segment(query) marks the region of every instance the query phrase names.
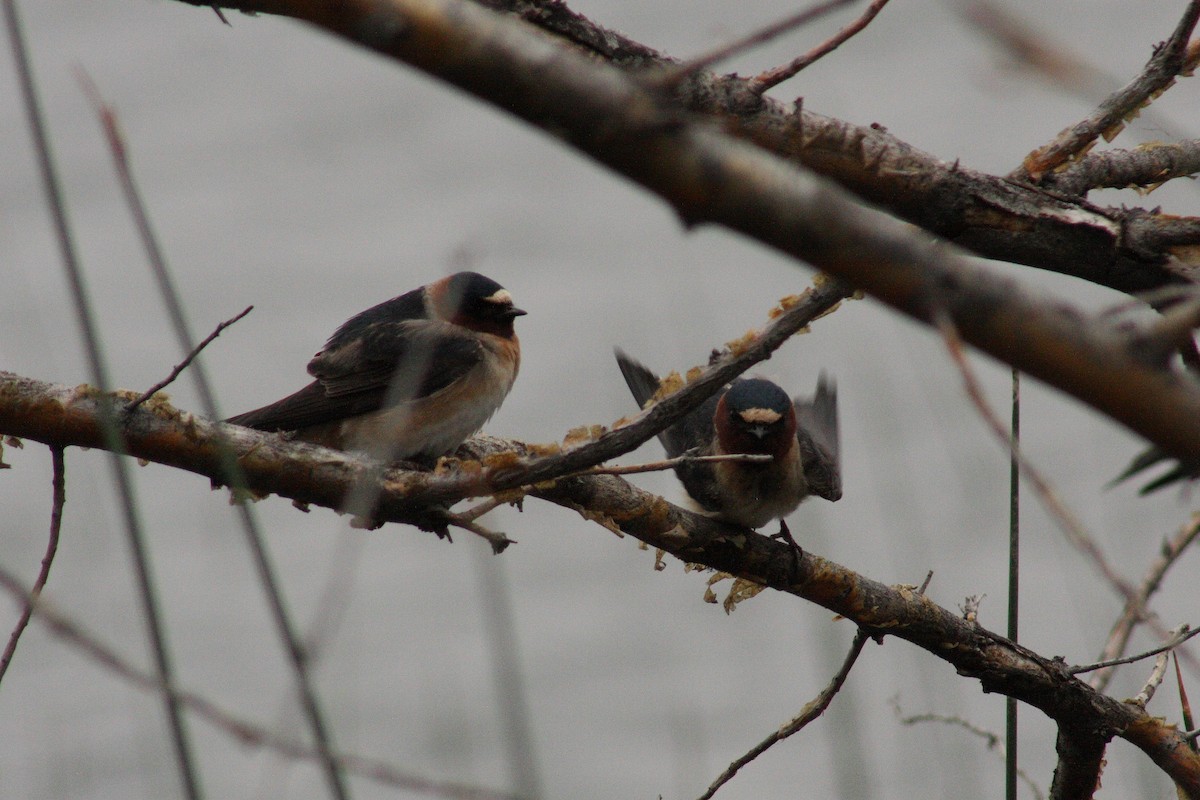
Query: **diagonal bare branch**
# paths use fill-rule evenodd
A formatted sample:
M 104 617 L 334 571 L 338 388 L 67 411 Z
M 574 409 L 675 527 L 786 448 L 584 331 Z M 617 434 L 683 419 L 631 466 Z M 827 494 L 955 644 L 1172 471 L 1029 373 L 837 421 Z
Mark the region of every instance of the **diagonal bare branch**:
M 49 537 L 39 572 L 28 594 L 28 600 L 24 602 L 21 613 L 2 655 L 0 655 L 0 681 L 2 681 L 15 653 L 19 641 L 33 614 L 33 607 L 45 586 L 58 548 L 66 496 L 65 471 L 65 461 L 63 447 L 51 446 L 53 476 L 52 481 L 53 490 Z
M 856 633 L 849 650 L 841 666 L 828 685 L 793 718 L 733 762 L 712 783 L 699 800 L 710 800 L 720 788 L 735 776 L 739 770 L 778 743 L 800 731 L 810 723 L 821 716 L 841 689 L 871 634 L 861 627 Z
M 1169 569 L 1178 562 L 1180 557 L 1200 536 L 1200 514 L 1194 514 L 1189 522 L 1181 527 L 1173 536 L 1163 541 L 1157 558 L 1150 564 L 1137 588 L 1135 597 L 1132 602 L 1127 602 L 1111 630 L 1100 655 L 1101 662 L 1118 658 L 1125 650 L 1135 627 L 1146 620 L 1145 609 L 1148 605 L 1150 597 L 1158 590 Z M 1112 669 L 1101 669 L 1092 676 L 1089 682 L 1098 691 L 1104 692 L 1116 671 Z
M 661 80 L 670 84 L 676 84 L 690 75 L 705 69 L 732 56 L 778 37 L 790 31 L 814 21 L 820 17 L 850 3 L 855 0 L 825 0 L 825 1 L 792 15 L 777 21 L 708 53 L 683 62 L 676 67 L 672 67 Z
M 1129 119 L 1152 100 L 1172 85 L 1187 63 L 1188 44 L 1193 30 L 1200 19 L 1200 0 L 1191 0 L 1182 18 L 1168 40 L 1157 47 L 1141 73 L 1131 82 L 1104 100 L 1091 116 L 1062 131 L 1054 140 L 1026 156 L 1022 165 L 1009 176 L 1013 179 L 1039 181 L 1047 173 L 1085 152 L 1101 137 L 1111 141 Z
M 195 359 L 204 348 L 217 338 L 224 329 L 232 325 L 244 317 L 253 310 L 254 306 L 249 306 L 241 312 L 233 317 L 218 324 L 214 330 L 191 350 L 184 359 L 171 370 L 167 377 L 152 386 L 144 392 L 129 405 L 127 409 L 132 409 L 151 398 L 154 394 L 170 385 Z
M 750 91 L 756 94 L 760 94 L 794 76 L 804 69 L 835 50 L 852 37 L 866 28 L 889 0 L 873 0 L 859 18 L 825 41 L 788 63 L 765 71 L 752 78 L 747 85 Z

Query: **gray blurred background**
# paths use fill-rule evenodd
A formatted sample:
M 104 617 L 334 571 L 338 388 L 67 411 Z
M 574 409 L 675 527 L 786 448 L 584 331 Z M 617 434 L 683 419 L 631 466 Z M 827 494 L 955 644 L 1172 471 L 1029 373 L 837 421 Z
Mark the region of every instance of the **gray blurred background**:
M 225 414 L 250 409 L 302 386 L 306 360 L 349 315 L 457 268 L 474 268 L 502 282 L 530 314 L 518 321 L 525 359 L 513 393 L 486 430 L 530 441 L 556 441 L 573 425 L 610 422 L 634 409 L 610 353 L 617 344 L 661 371 L 702 362 L 710 349 L 760 324 L 777 298 L 808 286 L 812 271 L 722 230 L 684 231 L 665 205 L 528 127 L 430 79 L 289 20 L 231 15 L 228 28 L 209 11 L 160 0 L 24 1 L 20 8 L 114 382 L 145 389 L 181 359 L 117 187 L 109 154 L 73 70 L 83 66 L 118 112 L 139 182 L 198 335 L 253 303 L 257 310 L 222 335 L 203 355 Z M 488 635 L 497 579 L 509 588 L 513 626 L 495 631 L 517 643 L 543 795 L 564 798 L 694 798 L 733 759 L 790 717 L 830 679 L 853 635 L 853 626 L 795 598 L 765 592 L 730 615 L 702 601 L 706 578 L 672 561 L 655 573 L 653 553 L 561 509 L 533 501 L 484 519 L 520 542 L 498 558 L 466 533 L 450 544 L 402 525 L 364 533 L 326 509 L 303 514 L 276 497 L 255 506 L 300 628 L 321 628 L 317 682 L 339 747 L 429 777 L 504 789 L 513 786 Z M 929 595 L 947 608 L 983 594 L 982 623 L 1004 630 L 1007 458 L 972 408 L 938 337 L 870 301 L 851 303 L 787 345 L 759 370 L 797 393 L 811 391 L 822 368 L 836 375 L 842 396 L 845 499 L 807 502 L 790 519 L 803 546 L 886 583 L 918 583 L 934 569 Z M 939 157 L 1000 174 L 1091 108 L 1100 97 L 1057 89 L 1011 63 L 947 1 L 895 0 L 864 33 L 772 94 L 863 125 L 874 122 Z M 891 638 L 868 649 L 825 718 L 746 768 L 718 797 L 996 797 L 1002 790 L 1001 759 L 957 727 L 900 725 L 893 708 L 960 716 L 988 730 L 1003 731 L 1003 701 L 907 643 Z M 134 469 L 180 683 L 271 728 L 301 731 L 290 679 L 228 497 L 197 476 L 154 465 Z M 159 798 L 179 792 L 160 702 L 104 670 L 33 623 L 0 690 L 0 796 L 16 798 Z M 72 386 L 88 379 L 5 42 L 0 96 L 0 368 Z M 1140 442 L 1077 403 L 1025 381 L 1024 448 L 1110 555 L 1134 579 L 1195 504 L 1175 490 L 1140 500 L 1131 486 L 1104 490 Z M 106 453 L 68 450 L 64 537 L 46 596 L 139 666 L 151 664 Z M 1096 656 L 1120 603 L 1026 494 L 1023 640 L 1039 652 L 1082 663 Z M 1124 82 L 1174 28 L 1185 2 L 1007 0 L 1002 6 Z M 781 0 L 628 2 L 575 0 L 571 7 L 677 57 L 696 54 L 797 9 Z M 317 770 L 235 742 L 203 721 L 191 722 L 203 783 L 209 797 L 325 797 Z M 13 469 L 0 472 L 0 564 L 33 578 L 44 547 L 50 508 L 49 453 L 34 443 L 4 454 Z M 1185 79 L 1117 141 L 1122 145 L 1200 132 L 1198 82 Z M 1137 750 L 1115 742 L 1103 781 L 1108 794 L 1169 798 L 1173 789 Z M 747 74 L 790 59 L 853 18 L 857 8 L 720 66 Z M 1198 621 L 1196 552 L 1177 565 L 1158 604 L 1167 625 Z M 1082 309 L 1100 310 L 1126 298 L 1067 278 L 993 265 Z M 1036 711 L 1022 713 L 1022 765 L 1046 788 L 1054 765 L 1053 728 Z M 1196 185 L 1180 180 L 1148 199 L 1113 192 L 1094 198 L 1200 214 Z M 1008 371 L 975 354 L 992 401 L 1007 415 Z M 350 785 L 359 799 L 410 796 L 357 778 Z M 1135 693 L 1148 668 L 1135 666 L 1112 685 L 1116 697 Z M 633 482 L 680 500 L 673 476 L 646 475 Z M 186 377 L 167 390 L 181 408 L 200 409 Z M 1150 710 L 1175 717 L 1178 707 L 1164 691 Z M 0 602 L 0 633 L 17 617 L 15 604 Z M 660 457 L 655 441 L 622 462 Z

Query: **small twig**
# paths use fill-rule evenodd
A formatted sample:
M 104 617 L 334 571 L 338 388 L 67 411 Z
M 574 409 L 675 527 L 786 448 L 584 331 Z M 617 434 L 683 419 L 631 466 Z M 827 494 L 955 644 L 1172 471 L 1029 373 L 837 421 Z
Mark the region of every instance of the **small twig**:
M 480 525 L 473 520 L 454 514 L 447 514 L 446 523 L 468 531 L 482 538 L 490 544 L 494 554 L 500 554 L 511 544 L 517 543 L 502 533 L 492 531 Z
M 793 77 L 805 68 L 836 49 L 842 44 L 865 28 L 883 8 L 889 0 L 873 0 L 868 7 L 859 18 L 830 38 L 787 64 L 764 71 L 750 80 L 747 87 L 752 93 L 759 94 Z
M 1178 651 L 1172 652 L 1177 684 L 1177 691 L 1180 699 L 1182 728 L 1189 730 L 1196 724 L 1192 712 L 1190 702 L 1183 679 L 1178 656 Z M 1193 752 L 1200 753 L 1200 748 L 1194 740 L 1186 740 Z
M 232 318 L 218 324 L 211 334 L 204 339 L 189 352 L 183 361 L 176 365 L 167 377 L 147 390 L 141 395 L 124 408 L 126 414 L 146 401 L 156 393 L 170 384 L 189 366 L 205 347 L 218 337 L 223 330 L 240 320 L 253 310 L 255 306 L 251 305 Z
M 1103 552 L 1078 519 L 1062 502 L 1050 484 L 1013 443 L 1007 431 L 989 404 L 966 358 L 962 341 L 955 327 L 946 314 L 938 313 L 935 321 L 943 336 L 948 351 L 959 370 L 964 382 L 966 392 L 982 418 L 1006 450 L 1010 450 L 1018 462 L 1021 472 L 1033 487 L 1040 501 L 1076 549 L 1088 557 L 1107 582 L 1129 603 L 1137 603 L 1137 592 L 1109 563 Z
M 65 490 L 65 468 L 64 449 L 60 446 L 51 446 L 53 473 L 52 484 L 53 488 L 49 538 L 41 563 L 40 571 L 29 593 L 29 598 L 24 604 L 20 615 L 3 653 L 0 657 L 0 681 L 2 681 L 14 655 L 18 642 L 32 615 L 34 606 L 46 583 L 58 546 L 66 497 Z
M 781 35 L 806 24 L 840 7 L 854 2 L 854 0 L 828 0 L 791 16 L 782 19 L 708 53 L 668 68 L 659 80 L 666 85 L 676 85 L 689 76 L 741 52 L 776 38 Z
M 917 590 L 917 595 L 924 595 L 934 576 L 934 570 L 930 569 L 922 583 Z
M 92 634 L 36 596 L 13 575 L 0 566 L 0 585 L 19 602 L 32 608 L 35 616 L 55 635 L 123 680 L 140 689 L 170 696 L 178 703 L 241 743 L 269 749 L 287 758 L 315 763 L 323 756 L 312 746 L 261 727 L 220 708 L 202 696 L 164 683 L 154 675 L 134 666 Z M 456 784 L 437 782 L 403 772 L 383 761 L 346 754 L 335 754 L 335 759 L 343 769 L 389 787 L 458 800 L 517 800 L 516 795 Z
M 986 595 L 970 595 L 965 598 L 963 603 L 959 606 L 962 618 L 966 621 L 973 623 L 978 623 L 978 615 L 979 609 Z
M 1174 536 L 1162 543 L 1158 557 L 1149 567 L 1137 589 L 1135 602 L 1127 601 L 1121 615 L 1114 624 L 1101 654 L 1101 660 L 1112 660 L 1124 651 L 1135 627 L 1146 618 L 1145 610 L 1152 595 L 1159 589 L 1167 572 L 1185 551 L 1200 535 L 1200 513 L 1193 515 L 1188 524 L 1181 527 Z M 1089 684 L 1098 691 L 1104 692 L 1116 671 L 1102 668 L 1091 677 Z
M 464 511 L 456 514 L 456 517 L 460 520 L 471 522 L 483 516 L 493 510 L 503 505 L 508 504 L 512 500 L 501 500 L 495 497 L 491 497 Z
M 1129 701 L 1144 709 L 1152 699 L 1158 687 L 1164 679 L 1170 659 L 1170 653 L 1166 651 L 1158 653 L 1153 669 L 1141 691 Z M 1186 625 L 1180 627 L 1186 630 Z
M 712 463 L 721 462 L 762 463 L 771 461 L 774 457 L 767 454 L 731 454 L 702 456 L 684 454 L 679 457 L 640 464 L 612 466 L 598 466 L 561 476 L 565 478 L 580 475 L 625 475 L 668 470 L 685 463 Z
M 997 752 L 1003 761 L 1006 757 L 1006 750 L 1002 736 L 996 733 L 982 728 L 960 717 L 932 713 L 904 716 L 898 703 L 893 699 L 892 704 L 901 724 L 911 726 L 919 723 L 934 722 L 959 727 L 984 740 L 988 749 Z M 1043 792 L 1026 771 L 1018 769 L 1017 774 L 1026 784 L 1037 800 L 1041 800 L 1045 797 Z
M 736 760 L 716 779 L 698 800 L 708 800 L 741 769 L 773 746 L 796 733 L 824 713 L 833 699 L 842 687 L 870 635 L 867 629 L 859 627 L 854 639 L 841 667 L 827 686 L 801 710 L 800 714 L 782 726 L 745 754 Z
M 1111 140 L 1131 116 L 1170 86 L 1188 63 L 1188 45 L 1191 34 L 1200 17 L 1200 0 L 1191 0 L 1182 18 L 1168 41 L 1158 47 L 1139 76 L 1103 101 L 1091 116 L 1064 130 L 1048 144 L 1031 152 L 1009 177 L 1015 180 L 1040 180 L 1042 176 L 1083 153 L 1101 137 Z
M 1067 672 L 1073 675 L 1104 668 L 1137 662 L 1151 656 L 1169 652 L 1188 640 L 1200 633 L 1200 628 L 1191 631 L 1189 626 L 1184 624 L 1170 632 L 1171 639 L 1164 644 L 1152 649 L 1136 655 L 1114 659 L 1087 665 L 1070 667 Z

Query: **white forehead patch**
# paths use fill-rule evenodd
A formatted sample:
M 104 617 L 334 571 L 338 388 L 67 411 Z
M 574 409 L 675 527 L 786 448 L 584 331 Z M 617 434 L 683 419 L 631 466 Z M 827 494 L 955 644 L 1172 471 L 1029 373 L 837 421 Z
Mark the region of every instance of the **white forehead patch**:
M 773 410 L 761 408 L 752 408 L 738 413 L 744 421 L 748 423 L 752 423 L 773 424 L 781 419 L 781 414 Z
M 485 299 L 485 301 L 501 305 L 510 305 L 514 302 L 508 290 L 504 289 L 500 289 Z

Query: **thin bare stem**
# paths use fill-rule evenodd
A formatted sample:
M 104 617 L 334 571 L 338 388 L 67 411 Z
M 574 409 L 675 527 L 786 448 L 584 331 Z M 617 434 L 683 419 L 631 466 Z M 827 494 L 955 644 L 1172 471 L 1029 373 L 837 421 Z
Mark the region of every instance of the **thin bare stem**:
M 789 63 L 764 71 L 748 81 L 748 89 L 756 94 L 761 94 L 767 90 L 793 77 L 808 66 L 832 52 L 867 26 L 883 8 L 889 0 L 873 0 L 868 7 L 859 18 L 842 29 L 836 34 Z
M 1010 456 L 1009 475 L 1009 539 L 1008 558 L 1007 637 L 1014 642 L 1019 642 L 1020 558 L 1020 466 L 1019 462 L 1020 440 L 1020 372 L 1014 368 L 1011 372 L 1011 417 L 1009 437 Z M 1006 697 L 1006 713 L 1005 792 L 1006 800 L 1016 800 L 1019 771 L 1018 758 L 1018 707 L 1016 699 Z
M 733 762 L 709 787 L 699 800 L 710 800 L 721 787 L 735 776 L 737 772 L 773 746 L 796 733 L 823 714 L 842 687 L 870 635 L 867 629 L 859 628 L 841 667 L 826 687 L 802 709 L 799 715 L 786 723 L 745 754 Z
M 1188 63 L 1188 45 L 1191 34 L 1200 17 L 1200 0 L 1191 0 L 1183 16 L 1168 41 L 1158 47 L 1139 76 L 1103 101 L 1091 116 L 1064 130 L 1051 142 L 1027 155 L 1022 165 L 1009 176 L 1016 180 L 1040 180 L 1042 176 L 1085 152 L 1101 137 L 1111 141 L 1122 128 L 1128 119 L 1169 87 Z
M 14 56 L 20 86 L 62 263 L 67 276 L 76 316 L 82 330 L 86 355 L 93 382 L 103 391 L 111 385 L 82 269 L 76 254 L 65 205 L 40 108 L 31 67 L 20 26 L 15 0 L 3 0 L 8 34 Z M 141 521 L 134 495 L 133 484 L 126 461 L 121 456 L 125 449 L 110 399 L 106 396 L 101 402 L 101 424 L 104 440 L 111 455 L 113 473 L 134 565 L 139 592 L 159 679 L 169 687 L 173 682 L 173 669 L 162 623 Z M 168 694 L 164 698 L 169 727 L 184 793 L 191 800 L 196 800 L 202 795 L 179 703 Z
M 129 404 L 125 409 L 127 413 L 146 401 L 156 393 L 172 383 L 195 359 L 203 349 L 218 337 L 223 330 L 240 320 L 253 310 L 254 306 L 249 306 L 234 317 L 220 323 L 216 327 L 211 333 L 188 353 L 184 360 L 175 366 L 168 376 L 148 389 L 144 393 Z
M 65 491 L 65 468 L 64 449 L 59 446 L 50 446 L 53 468 L 52 486 L 53 490 L 49 538 L 38 575 L 29 593 L 29 600 L 24 603 L 21 613 L 3 653 L 0 657 L 0 681 L 2 681 L 14 655 L 19 640 L 33 613 L 33 606 L 45 586 L 58 546 L 66 496 Z
M 715 463 L 719 462 L 764 463 L 773 460 L 773 456 L 762 454 L 730 454 L 702 456 L 685 454 L 679 457 L 634 465 L 598 466 L 564 476 L 569 477 L 582 474 L 599 475 L 625 475 L 667 470 L 686 463 Z
M 1170 632 L 1172 638 L 1162 645 L 1139 654 L 1081 666 L 1073 666 L 1066 670 L 1070 674 L 1079 674 L 1103 668 L 1133 663 L 1158 654 L 1170 652 L 1183 643 L 1200 633 L 1200 628 L 1191 631 L 1186 624 Z
M 836 9 L 854 2 L 854 0 L 828 0 L 791 16 L 781 19 L 754 32 L 703 55 L 686 61 L 676 66 L 668 68 L 663 79 L 666 84 L 674 84 L 693 74 L 709 67 L 734 55 L 769 41 L 806 24 Z
M 338 766 L 333 758 L 331 738 L 318 703 L 300 638 L 294 629 L 264 544 L 262 535 L 249 503 L 239 503 L 238 507 L 242 527 L 277 630 L 288 655 L 295 678 L 299 699 L 318 749 L 323 754 L 322 766 L 331 794 L 338 800 L 345 800 L 349 796 Z M 135 181 L 115 111 L 104 101 L 93 81 L 80 69 L 79 80 L 92 101 L 107 139 L 125 199 L 130 210 L 171 321 L 181 351 L 188 355 L 196 350 L 180 299 Z M 200 362 L 196 362 L 192 374 L 205 411 L 214 418 L 219 418 L 215 395 Z M 245 479 L 231 448 L 222 443 L 219 447 L 222 466 L 229 486 L 244 487 Z
M 133 665 L 94 635 L 38 597 L 7 570 L 0 566 L 0 585 L 18 602 L 33 609 L 34 616 L 56 636 L 102 667 L 139 689 L 173 696 L 178 703 L 242 744 L 264 748 L 298 761 L 319 762 L 322 756 L 314 747 L 272 731 L 223 709 L 196 693 L 165 684 L 154 675 Z M 343 769 L 388 787 L 457 800 L 518 800 L 513 794 L 433 780 L 403 772 L 383 761 L 347 754 L 336 754 L 335 758 Z

